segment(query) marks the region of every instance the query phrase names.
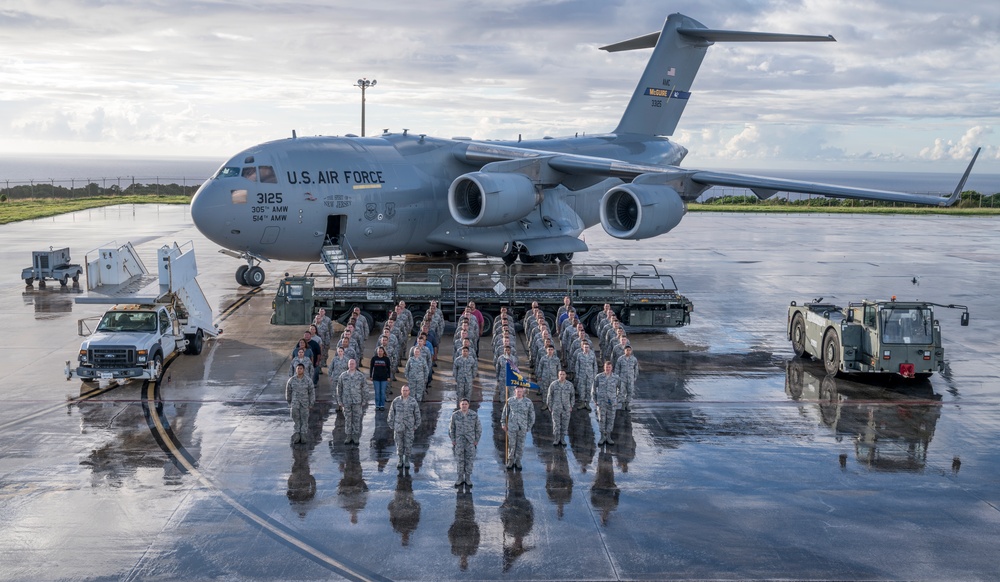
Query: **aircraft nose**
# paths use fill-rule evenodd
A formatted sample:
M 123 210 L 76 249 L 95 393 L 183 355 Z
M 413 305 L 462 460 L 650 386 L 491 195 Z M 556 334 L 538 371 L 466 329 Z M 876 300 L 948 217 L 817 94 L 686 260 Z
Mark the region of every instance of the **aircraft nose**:
M 220 188 L 216 180 L 207 180 L 199 189 L 192 198 L 190 205 L 191 218 L 198 230 L 209 239 L 218 244 L 225 246 L 225 234 L 228 213 L 224 203 L 228 201 L 229 195 L 228 189 Z

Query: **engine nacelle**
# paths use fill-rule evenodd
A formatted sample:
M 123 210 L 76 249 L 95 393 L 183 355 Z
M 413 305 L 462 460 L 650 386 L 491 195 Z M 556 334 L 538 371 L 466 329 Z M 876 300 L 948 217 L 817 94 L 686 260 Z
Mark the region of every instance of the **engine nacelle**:
M 637 184 L 618 185 L 606 192 L 601 201 L 600 212 L 602 226 L 607 233 L 616 238 L 637 240 L 653 237 L 667 232 L 678 225 L 686 212 L 686 208 L 678 193 L 669 186 Z
M 522 174 L 493 172 L 473 172 L 457 177 L 449 187 L 448 200 L 449 208 L 452 218 L 462 225 L 483 227 L 503 225 L 520 219 L 528 215 L 540 201 L 540 195 L 530 178 Z

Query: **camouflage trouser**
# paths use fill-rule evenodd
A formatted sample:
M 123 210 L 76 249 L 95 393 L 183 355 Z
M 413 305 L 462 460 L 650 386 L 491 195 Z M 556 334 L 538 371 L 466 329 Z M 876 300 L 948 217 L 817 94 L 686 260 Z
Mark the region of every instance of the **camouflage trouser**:
M 510 429 L 507 434 L 507 460 L 508 464 L 514 463 L 519 465 L 522 455 L 527 431 L 523 429 L 518 430 Z
M 346 404 L 343 409 L 345 420 L 345 431 L 348 437 L 356 440 L 360 438 L 362 430 L 363 407 L 359 404 Z
M 412 395 L 418 403 L 422 401 L 424 397 L 426 389 L 426 382 L 409 382 L 410 389 Z
M 471 403 L 472 397 L 472 390 L 473 380 L 472 378 L 458 377 L 456 380 L 456 401 L 460 403 L 463 398 L 468 399 Z
M 461 439 L 457 443 L 454 449 L 456 460 L 458 478 L 465 480 L 470 480 L 477 448 L 472 443 L 468 443 L 465 439 Z
M 615 407 L 604 405 L 597 408 L 597 416 L 599 423 L 599 427 L 601 438 L 611 438 L 616 414 Z
M 576 393 L 576 400 L 586 402 L 588 399 L 588 388 L 593 385 L 594 379 L 592 376 L 585 376 L 581 378 L 574 378 L 574 385 Z
M 308 402 L 304 401 L 300 402 L 293 401 L 291 404 L 291 418 L 294 424 L 293 440 L 296 442 L 306 442 L 308 437 L 308 422 L 310 406 Z
M 554 407 L 551 412 L 552 422 L 552 427 L 554 440 L 561 440 L 567 435 L 568 431 L 571 413 L 571 409 L 561 410 Z
M 630 405 L 635 393 L 635 378 L 624 377 L 622 383 L 623 397 L 622 402 L 625 406 Z
M 394 431 L 394 438 L 397 450 L 397 454 L 401 458 L 405 456 L 407 457 L 411 455 L 413 441 L 414 439 L 414 429 L 398 429 Z

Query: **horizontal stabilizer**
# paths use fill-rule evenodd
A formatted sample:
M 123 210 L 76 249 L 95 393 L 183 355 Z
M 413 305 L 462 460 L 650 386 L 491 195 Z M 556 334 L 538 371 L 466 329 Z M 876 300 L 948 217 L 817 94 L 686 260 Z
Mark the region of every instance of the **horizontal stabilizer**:
M 711 42 L 837 42 L 833 35 L 810 35 L 727 30 L 719 30 L 696 28 L 678 28 L 677 33 L 684 36 Z M 619 52 L 651 48 L 655 47 L 661 33 L 655 32 L 602 47 L 599 48 L 608 52 Z

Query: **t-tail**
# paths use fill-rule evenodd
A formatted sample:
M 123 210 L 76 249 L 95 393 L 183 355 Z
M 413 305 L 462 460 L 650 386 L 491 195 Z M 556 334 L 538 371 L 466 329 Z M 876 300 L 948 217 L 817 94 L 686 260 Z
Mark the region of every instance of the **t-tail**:
M 831 35 L 823 36 L 717 30 L 709 29 L 697 21 L 678 12 L 668 17 L 661 31 L 606 46 L 601 48 L 610 52 L 654 48 L 653 53 L 620 122 L 615 130 L 615 134 L 631 134 L 669 136 L 673 134 L 691 95 L 691 87 L 709 46 L 717 42 L 753 42 L 836 41 Z

